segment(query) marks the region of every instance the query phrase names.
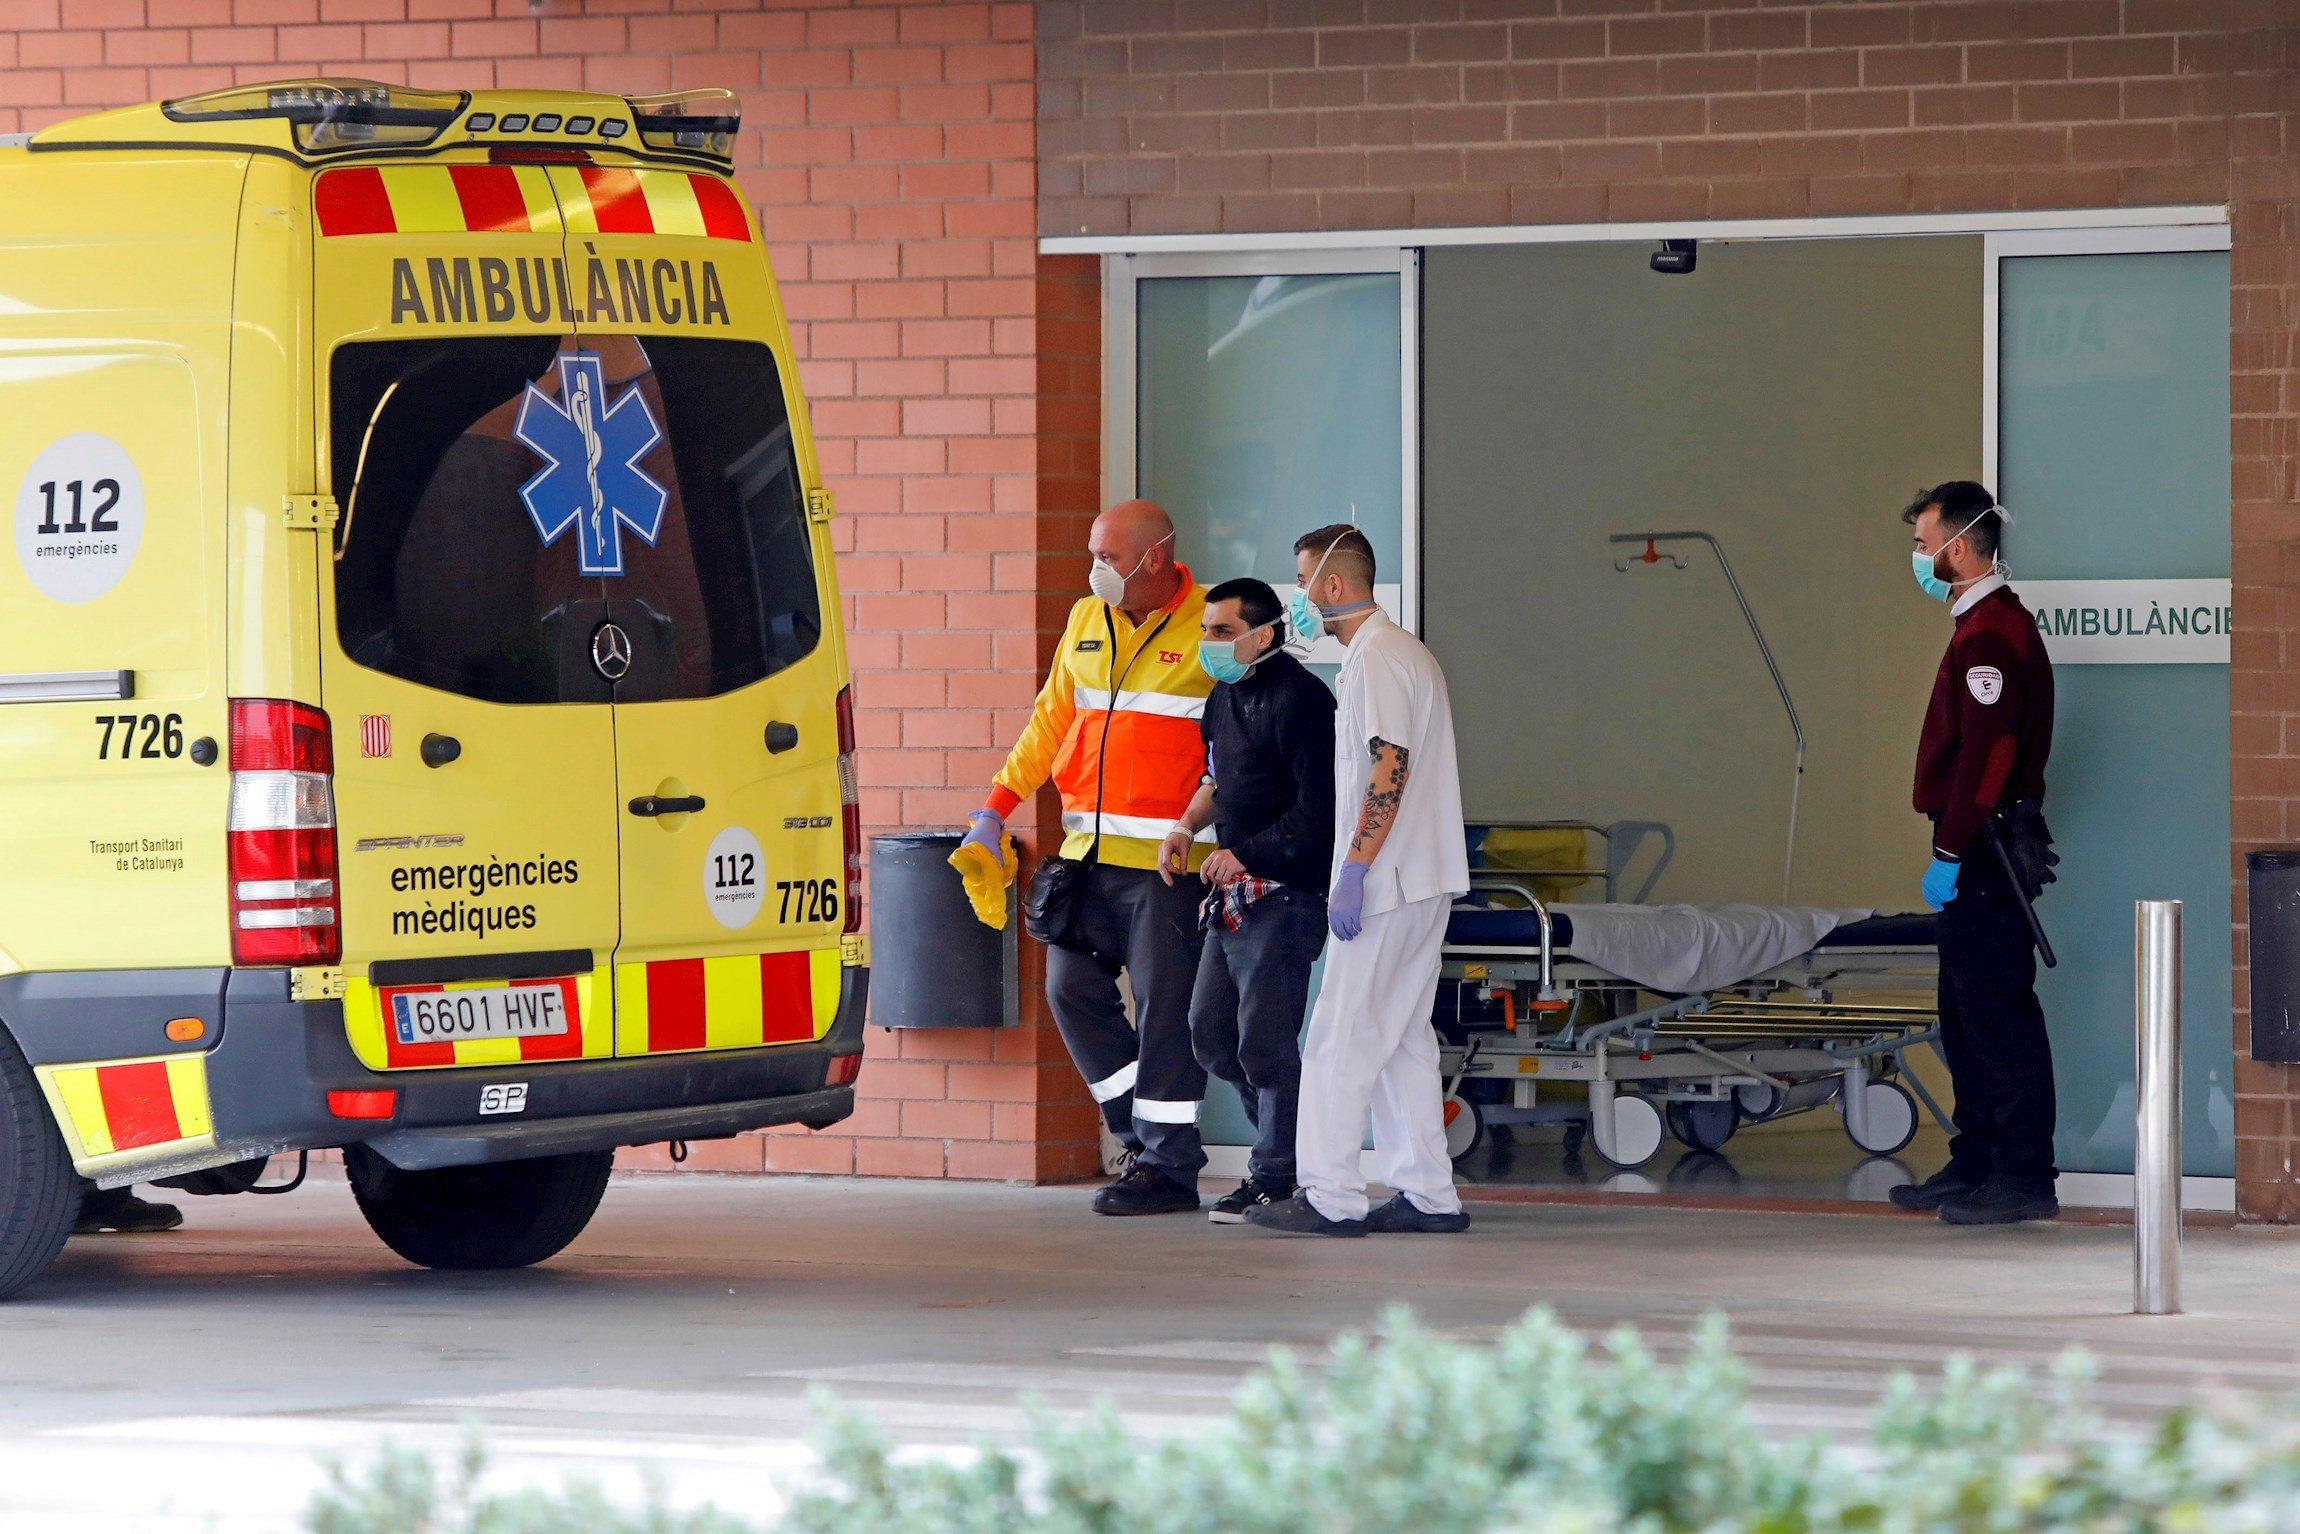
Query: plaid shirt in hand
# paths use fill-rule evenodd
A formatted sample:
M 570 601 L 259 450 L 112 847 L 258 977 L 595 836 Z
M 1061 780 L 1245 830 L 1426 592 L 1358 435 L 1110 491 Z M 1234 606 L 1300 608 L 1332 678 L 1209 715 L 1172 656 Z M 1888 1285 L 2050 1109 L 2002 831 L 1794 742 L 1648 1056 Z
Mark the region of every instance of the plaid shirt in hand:
M 1278 882 L 1244 874 L 1210 893 L 1202 906 L 1200 914 L 1202 930 L 1210 927 L 1213 921 L 1219 918 L 1224 930 L 1235 933 L 1243 924 L 1247 908 L 1271 892 L 1282 887 Z

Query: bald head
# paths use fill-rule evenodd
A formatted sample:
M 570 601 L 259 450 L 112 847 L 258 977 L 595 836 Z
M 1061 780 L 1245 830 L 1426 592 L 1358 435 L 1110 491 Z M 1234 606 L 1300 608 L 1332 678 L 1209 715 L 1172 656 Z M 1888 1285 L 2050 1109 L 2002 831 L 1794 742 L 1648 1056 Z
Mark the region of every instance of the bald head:
M 1095 562 L 1107 565 L 1125 580 L 1126 598 L 1118 605 L 1133 617 L 1157 609 L 1172 600 L 1178 581 L 1174 551 L 1174 525 L 1164 509 L 1151 500 L 1133 499 L 1114 504 L 1096 518 L 1089 533 L 1088 550 Z

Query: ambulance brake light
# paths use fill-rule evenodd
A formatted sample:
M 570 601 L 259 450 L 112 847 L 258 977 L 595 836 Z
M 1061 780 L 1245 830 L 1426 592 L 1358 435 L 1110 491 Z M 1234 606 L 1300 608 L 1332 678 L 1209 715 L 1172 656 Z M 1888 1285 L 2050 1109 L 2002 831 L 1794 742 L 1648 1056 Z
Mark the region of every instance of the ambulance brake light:
M 240 965 L 324 965 L 338 962 L 342 952 L 330 724 L 322 711 L 286 700 L 232 700 L 230 711 L 230 779 L 227 827 L 227 867 L 233 962 Z
M 391 1118 L 396 1110 L 396 1089 L 377 1090 L 331 1090 L 325 1095 L 331 1116 L 344 1119 L 379 1120 Z
M 841 794 L 844 867 L 845 933 L 859 933 L 862 921 L 860 894 L 862 863 L 862 844 L 852 687 L 842 687 L 836 696 L 837 766 Z
M 731 163 L 733 137 L 740 127 L 740 103 L 733 90 L 713 87 L 656 95 L 627 98 L 640 139 L 647 147 L 707 156 Z
M 312 153 L 421 145 L 433 141 L 459 118 L 471 100 L 468 92 L 425 90 L 355 78 L 334 78 L 231 87 L 161 103 L 169 119 L 183 122 L 276 119 L 290 123 L 298 149 Z

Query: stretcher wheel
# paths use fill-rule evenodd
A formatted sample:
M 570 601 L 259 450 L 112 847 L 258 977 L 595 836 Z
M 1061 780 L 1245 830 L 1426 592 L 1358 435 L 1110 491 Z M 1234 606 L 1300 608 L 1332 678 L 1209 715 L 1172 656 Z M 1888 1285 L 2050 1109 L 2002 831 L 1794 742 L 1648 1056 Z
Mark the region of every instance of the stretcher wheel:
M 1698 1101 L 1672 1101 L 1666 1107 L 1666 1122 L 1670 1133 L 1682 1143 L 1695 1151 L 1711 1153 L 1721 1150 L 1737 1131 L 1741 1111 L 1733 1100 L 1702 1100 Z
M 1918 1124 L 1917 1106 L 1912 1095 L 1897 1082 L 1872 1080 L 1866 1084 L 1864 1096 L 1867 1123 L 1865 1133 L 1855 1134 L 1851 1114 L 1846 1117 L 1847 1134 L 1857 1147 L 1872 1155 L 1889 1156 L 1903 1149 L 1913 1140 Z
M 1625 1170 L 1630 1170 L 1646 1165 L 1659 1151 L 1664 1139 L 1663 1115 L 1650 1099 L 1634 1093 L 1618 1092 L 1614 1096 L 1610 1134 L 1591 1133 L 1588 1144 L 1606 1164 Z
M 1447 1153 L 1451 1159 L 1458 1162 L 1472 1153 L 1484 1139 L 1485 1125 L 1477 1105 L 1459 1096 L 1448 1094 L 1442 1105 Z

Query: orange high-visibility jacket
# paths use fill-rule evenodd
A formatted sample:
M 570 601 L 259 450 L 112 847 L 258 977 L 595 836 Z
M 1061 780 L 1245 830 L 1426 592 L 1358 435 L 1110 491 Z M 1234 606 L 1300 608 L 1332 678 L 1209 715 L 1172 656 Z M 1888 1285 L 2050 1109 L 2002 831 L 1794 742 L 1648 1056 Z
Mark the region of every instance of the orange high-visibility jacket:
M 1213 683 L 1200 664 L 1198 649 L 1206 592 L 1180 564 L 1181 590 L 1172 602 L 1137 625 L 1093 596 L 1075 604 L 1033 714 L 996 778 L 986 806 L 1004 817 L 1051 776 L 1061 796 L 1065 857 L 1081 858 L 1094 843 L 1098 777 L 1102 808 L 1100 860 L 1116 866 L 1154 869 L 1160 841 L 1190 802 L 1206 769 L 1200 721 Z M 1197 868 L 1212 845 L 1203 841 L 1193 845 L 1190 867 Z

